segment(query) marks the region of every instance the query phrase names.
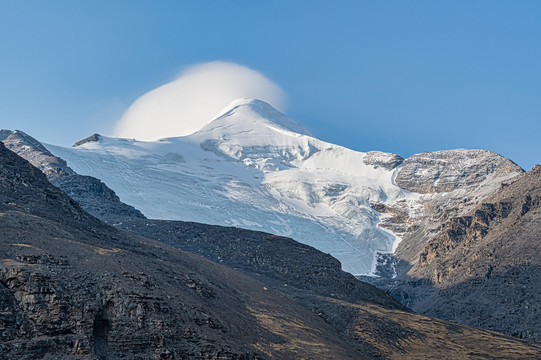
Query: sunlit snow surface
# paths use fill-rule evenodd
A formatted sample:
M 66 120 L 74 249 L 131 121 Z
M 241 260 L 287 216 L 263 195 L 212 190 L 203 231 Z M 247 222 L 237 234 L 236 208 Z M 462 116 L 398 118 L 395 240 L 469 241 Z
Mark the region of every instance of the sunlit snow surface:
M 287 236 L 331 254 L 341 261 L 344 270 L 356 274 L 372 274 L 376 252 L 391 252 L 396 238 L 378 227 L 379 213 L 370 208 L 369 201 L 375 201 L 384 203 L 415 196 L 401 189 L 392 182 L 395 170 L 364 164 L 363 159 L 366 154 L 321 141 L 309 135 L 307 131 L 265 103 L 257 100 L 242 99 L 233 103 L 217 118 L 192 135 L 149 142 L 104 137 L 98 142 L 90 142 L 74 148 L 46 145 L 51 152 L 67 161 L 68 165 L 78 173 L 99 178 L 115 191 L 123 201 L 139 209 L 149 218 L 190 221 L 246 228 Z

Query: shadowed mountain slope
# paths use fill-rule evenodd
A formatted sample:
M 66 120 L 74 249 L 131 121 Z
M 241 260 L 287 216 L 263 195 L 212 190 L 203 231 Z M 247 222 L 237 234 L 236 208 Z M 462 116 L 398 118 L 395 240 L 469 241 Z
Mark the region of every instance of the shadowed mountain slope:
M 24 132 L 17 130 L 0 130 L 0 140 L 9 149 L 25 159 L 46 174 L 48 180 L 54 185 L 60 188 L 72 198 L 77 199 L 85 211 L 105 222 L 113 224 L 119 221 L 119 218 L 129 217 L 144 218 L 140 211 L 120 201 L 119 197 L 113 191 L 97 178 L 77 174 L 67 166 L 66 161 L 53 155 L 38 141 Z M 98 141 L 99 135 L 95 134 L 79 142 Z

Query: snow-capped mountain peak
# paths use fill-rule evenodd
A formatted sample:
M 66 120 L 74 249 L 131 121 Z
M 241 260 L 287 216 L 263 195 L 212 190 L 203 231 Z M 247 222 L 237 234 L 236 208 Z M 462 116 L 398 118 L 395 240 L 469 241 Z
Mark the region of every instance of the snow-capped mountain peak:
M 402 213 L 414 216 L 419 208 L 422 213 L 423 201 L 417 202 L 422 191 L 410 192 L 399 186 L 395 180 L 403 167 L 412 175 L 398 177 L 402 184 L 411 178 L 439 177 L 439 170 L 445 165 L 440 158 L 449 155 L 445 152 L 429 163 L 405 162 L 399 155 L 377 152 L 358 152 L 314 138 L 301 126 L 262 100 L 238 99 L 225 108 L 221 114 L 191 135 L 146 142 L 96 136 L 74 148 L 47 145 L 47 149 L 55 155 L 66 160 L 68 165 L 79 174 L 97 177 L 115 191 L 122 201 L 136 208 L 149 218 L 190 221 L 247 228 L 287 236 L 331 254 L 341 261 L 343 269 L 354 274 L 374 274 L 377 254 L 393 252 L 400 239 L 378 225 L 388 214 L 382 214 L 370 206 L 375 203 L 381 208 L 390 204 Z M 482 181 L 490 183 L 487 189 L 499 185 L 492 174 L 498 175 L 490 165 L 494 162 L 480 160 L 480 167 L 473 170 L 475 174 L 487 173 L 491 176 L 471 176 L 474 185 Z M 456 156 L 453 152 L 445 179 L 454 179 L 461 176 L 463 168 L 454 168 Z M 471 151 L 458 151 L 459 158 L 472 156 Z M 502 177 L 510 177 L 516 172 L 512 172 Z M 447 186 L 444 191 L 453 190 Z
M 235 100 L 223 109 L 205 126 L 200 131 L 208 131 L 211 129 L 222 126 L 233 125 L 249 127 L 249 126 L 260 127 L 266 127 L 277 130 L 287 131 L 304 135 L 312 136 L 306 129 L 299 124 L 295 122 L 269 104 L 261 100 L 248 98 L 242 98 Z
M 389 233 L 376 227 L 380 215 L 370 207 L 370 201 L 381 202 L 391 201 L 409 196 L 391 181 L 397 164 L 393 156 L 387 157 L 373 153 L 361 153 L 314 138 L 302 127 L 262 100 L 240 99 L 230 104 L 222 113 L 194 134 L 147 142 L 98 136 L 96 141 L 86 142 L 72 149 L 47 145 L 52 153 L 64 159 L 79 174 L 95 176 L 103 181 L 117 193 L 122 201 L 138 209 L 149 218 L 194 221 L 212 224 L 242 227 L 287 236 L 332 254 L 341 261 L 344 269 L 354 274 L 368 274 L 374 271 L 376 252 L 390 252 L 396 239 Z

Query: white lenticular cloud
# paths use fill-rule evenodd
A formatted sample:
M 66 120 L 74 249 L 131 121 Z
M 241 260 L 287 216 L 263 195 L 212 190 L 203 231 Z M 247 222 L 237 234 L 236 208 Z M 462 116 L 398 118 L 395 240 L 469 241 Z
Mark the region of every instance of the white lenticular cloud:
M 126 111 L 116 125 L 115 136 L 145 140 L 154 140 L 162 138 L 188 135 L 198 130 L 215 117 L 218 112 L 234 100 L 244 97 L 264 100 L 280 110 L 284 111 L 285 101 L 285 94 L 282 89 L 259 72 L 238 64 L 217 61 L 196 65 L 183 72 L 177 79 L 148 92 L 136 100 Z

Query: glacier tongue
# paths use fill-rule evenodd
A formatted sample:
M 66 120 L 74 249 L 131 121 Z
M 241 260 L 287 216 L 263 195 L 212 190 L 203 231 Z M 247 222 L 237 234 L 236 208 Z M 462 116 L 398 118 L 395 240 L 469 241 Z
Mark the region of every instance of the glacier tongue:
M 395 237 L 377 226 L 380 214 L 370 207 L 370 202 L 386 203 L 417 196 L 398 187 L 392 180 L 401 161 L 396 155 L 373 152 L 366 154 L 324 142 L 313 137 L 304 128 L 260 100 L 241 99 L 230 105 L 223 113 L 192 135 L 149 142 L 103 137 L 73 148 L 45 145 L 53 154 L 66 160 L 69 166 L 78 173 L 99 178 L 115 191 L 124 202 L 137 208 L 150 218 L 189 221 L 246 228 L 286 236 L 331 254 L 341 261 L 344 270 L 356 275 L 373 274 L 377 252 L 392 252 Z

